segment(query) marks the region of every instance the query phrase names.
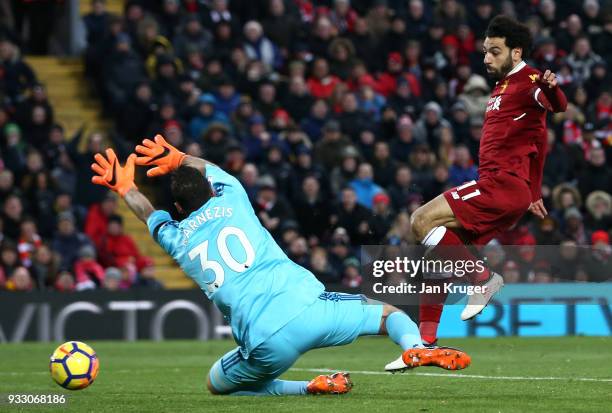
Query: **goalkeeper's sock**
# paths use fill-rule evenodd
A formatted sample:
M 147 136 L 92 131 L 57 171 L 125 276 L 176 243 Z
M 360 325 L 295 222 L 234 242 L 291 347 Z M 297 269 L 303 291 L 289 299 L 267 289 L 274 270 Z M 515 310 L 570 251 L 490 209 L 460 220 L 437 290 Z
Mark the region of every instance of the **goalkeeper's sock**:
M 264 396 L 268 395 L 303 395 L 307 394 L 307 389 L 308 381 L 292 381 L 275 379 L 260 387 L 257 387 L 249 390 L 238 391 L 230 394 L 241 396 L 249 396 L 260 395 Z
M 440 287 L 441 292 L 437 293 L 420 293 L 419 318 L 419 329 L 422 339 L 425 344 L 434 344 L 437 339 L 437 332 L 447 294 L 444 290 L 441 282 L 433 281 L 426 281 L 426 285 L 434 287 L 436 286 Z
M 404 312 L 396 311 L 387 316 L 385 326 L 389 337 L 405 351 L 416 346 L 421 346 L 421 338 L 416 324 Z
M 422 244 L 429 247 L 433 247 L 433 251 L 439 258 L 455 261 L 471 262 L 475 264 L 478 259 L 467 247 L 456 233 L 451 229 L 441 226 L 433 228 L 423 239 Z M 482 271 L 472 271 L 465 274 L 468 280 L 473 284 L 482 284 L 490 278 L 490 272 L 485 266 Z

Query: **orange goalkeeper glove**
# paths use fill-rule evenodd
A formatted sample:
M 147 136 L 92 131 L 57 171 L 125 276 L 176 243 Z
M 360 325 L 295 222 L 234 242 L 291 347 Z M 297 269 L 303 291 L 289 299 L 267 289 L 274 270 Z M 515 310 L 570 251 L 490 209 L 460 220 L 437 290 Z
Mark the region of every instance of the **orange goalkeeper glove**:
M 155 167 L 148 170 L 147 177 L 155 177 L 163 175 L 173 171 L 179 167 L 187 155 L 170 144 L 160 135 L 156 135 L 153 142 L 149 139 L 144 139 L 141 145 L 137 145 L 135 149 L 136 153 L 140 155 L 136 160 L 136 164 L 140 166 L 148 166 L 155 165 Z
M 106 157 L 98 152 L 94 157 L 96 162 L 90 166 L 96 175 L 92 177 L 92 183 L 105 186 L 118 193 L 121 197 L 125 197 L 128 191 L 134 188 L 137 188 L 134 182 L 134 178 L 136 155 L 131 153 L 126 162 L 124 167 L 121 166 L 113 149 L 106 149 Z

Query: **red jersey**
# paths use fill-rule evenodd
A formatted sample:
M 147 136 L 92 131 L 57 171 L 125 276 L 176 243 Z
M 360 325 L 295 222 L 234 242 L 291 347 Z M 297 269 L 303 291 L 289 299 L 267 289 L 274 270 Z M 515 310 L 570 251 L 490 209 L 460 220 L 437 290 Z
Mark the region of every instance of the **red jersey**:
M 479 175 L 482 177 L 494 170 L 502 170 L 515 175 L 528 182 L 531 190 L 532 202 L 541 198 L 541 185 L 547 140 L 546 117 L 546 110 L 564 111 L 566 106 L 565 97 L 558 87 L 550 88 L 541 80 L 542 73 L 521 61 L 506 77 L 496 83 L 486 108 L 479 152 Z

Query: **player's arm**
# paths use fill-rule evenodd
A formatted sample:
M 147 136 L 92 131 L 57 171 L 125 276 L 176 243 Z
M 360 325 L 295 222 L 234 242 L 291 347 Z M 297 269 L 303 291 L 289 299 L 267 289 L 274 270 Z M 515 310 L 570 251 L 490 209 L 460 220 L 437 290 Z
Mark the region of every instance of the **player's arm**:
M 567 107 L 567 98 L 559 86 L 555 75 L 556 74 L 547 69 L 538 81 L 539 87 L 534 90 L 534 97 L 537 103 L 544 109 L 554 112 L 564 112 Z
M 530 170 L 530 189 L 532 202 L 529 207 L 528 210 L 539 218 L 543 218 L 548 214 L 543 204 L 541 190 L 544 164 L 546 153 L 546 142 L 536 142 L 537 153 L 536 157 L 531 159 Z
M 150 201 L 139 191 L 134 182 L 134 178 L 136 155 L 131 153 L 124 166 L 120 165 L 114 150 L 110 148 L 106 150 L 105 155 L 99 153 L 94 156 L 95 162 L 91 167 L 95 174 L 92 178 L 92 183 L 105 186 L 117 193 L 123 198 L 133 213 L 142 221 L 146 223 L 148 218 L 155 210 Z

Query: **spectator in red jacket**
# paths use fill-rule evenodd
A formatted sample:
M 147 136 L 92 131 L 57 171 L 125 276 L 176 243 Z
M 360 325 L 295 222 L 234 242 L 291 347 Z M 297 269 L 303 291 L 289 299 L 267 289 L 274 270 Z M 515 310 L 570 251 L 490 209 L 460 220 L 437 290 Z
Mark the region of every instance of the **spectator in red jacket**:
M 79 290 L 94 289 L 99 287 L 103 284 L 104 278 L 104 269 L 96 260 L 96 251 L 91 245 L 85 245 L 79 251 L 79 258 L 74 265 L 74 271 L 76 279 L 76 289 Z
M 341 83 L 341 80 L 336 76 L 330 74 L 329 69 L 329 65 L 326 59 L 322 58 L 318 58 L 313 62 L 312 76 L 307 80 L 308 87 L 312 96 L 318 99 L 320 98 L 325 99 L 329 98 L 332 94 L 337 85 Z
M 117 199 L 115 194 L 110 191 L 101 203 L 92 204 L 89 209 L 87 214 L 84 231 L 94 243 L 97 248 L 100 248 L 100 242 L 107 236 L 108 219 L 111 215 L 115 215 L 117 211 Z
M 100 261 L 104 267 L 114 266 L 115 267 L 133 266 L 135 269 L 140 270 L 146 261 L 147 257 L 141 255 L 134 240 L 128 235 L 124 234 L 123 229 L 123 219 L 118 215 L 110 215 L 108 219 L 107 234 L 103 237 L 99 247 Z

